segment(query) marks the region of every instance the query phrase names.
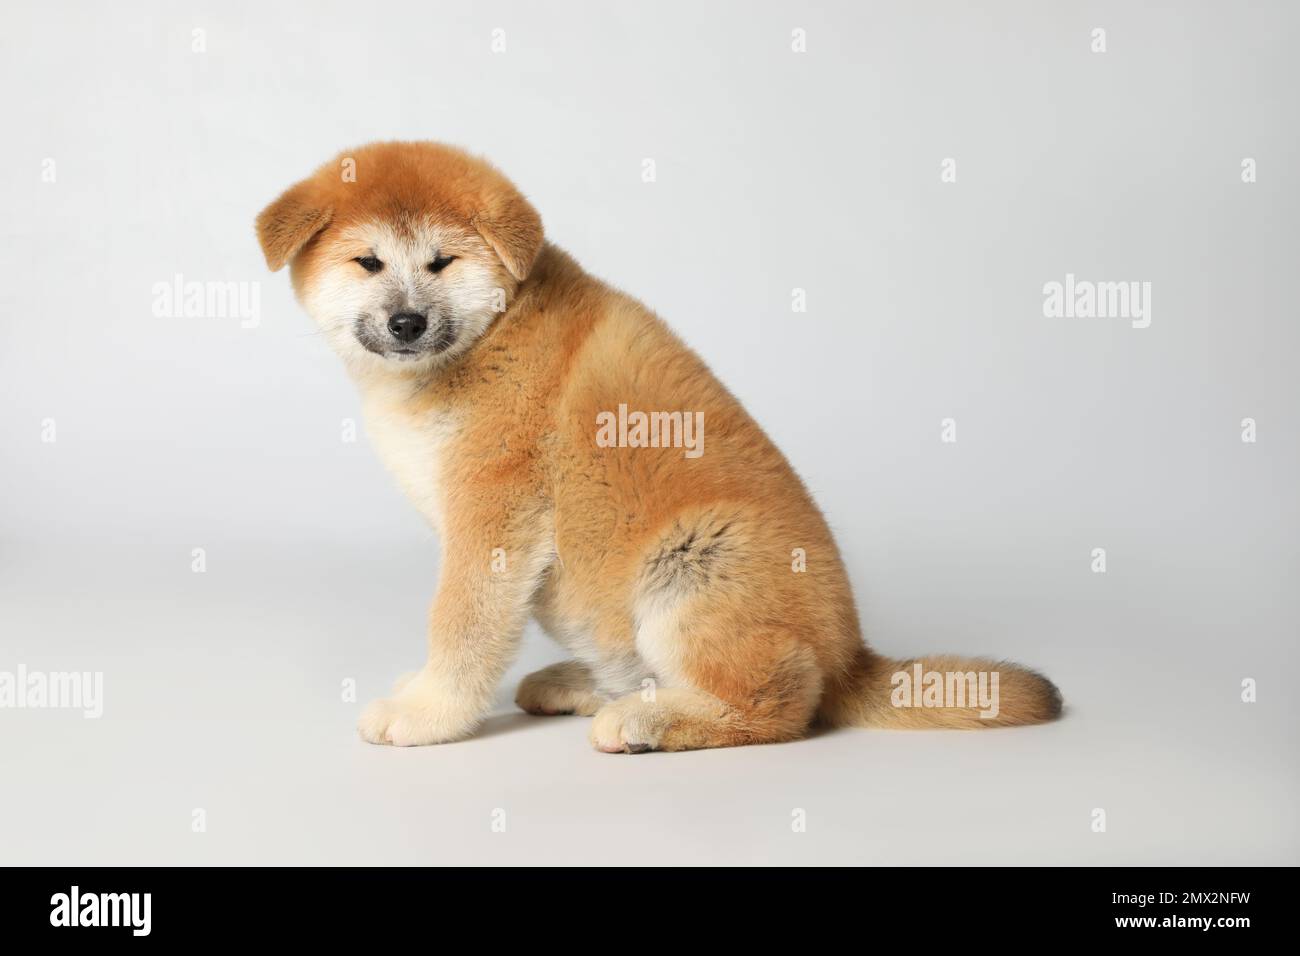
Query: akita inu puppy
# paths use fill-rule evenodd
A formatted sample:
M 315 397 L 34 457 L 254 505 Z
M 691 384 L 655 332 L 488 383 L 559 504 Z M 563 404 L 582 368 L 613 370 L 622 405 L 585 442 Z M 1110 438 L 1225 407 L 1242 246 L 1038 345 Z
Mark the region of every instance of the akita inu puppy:
M 886 659 L 864 646 L 846 572 L 825 520 L 785 458 L 703 363 L 648 308 L 591 276 L 544 237 L 540 215 L 507 179 L 484 161 L 444 144 L 378 143 L 341 155 L 276 199 L 256 220 L 260 243 L 272 271 L 289 263 L 296 297 L 324 331 L 360 389 L 369 434 L 384 461 L 443 542 L 441 574 L 428 623 L 428 663 L 363 712 L 358 729 L 368 742 L 419 746 L 470 736 L 486 714 L 530 615 L 575 657 L 526 677 L 516 701 L 528 713 L 593 715 L 589 739 L 600 751 L 632 753 L 755 744 L 800 738 L 816 720 L 831 726 L 973 728 L 1046 722 L 1061 713 L 1061 697 L 1051 681 L 1018 665 L 956 658 Z M 931 674 L 923 695 L 910 685 Z

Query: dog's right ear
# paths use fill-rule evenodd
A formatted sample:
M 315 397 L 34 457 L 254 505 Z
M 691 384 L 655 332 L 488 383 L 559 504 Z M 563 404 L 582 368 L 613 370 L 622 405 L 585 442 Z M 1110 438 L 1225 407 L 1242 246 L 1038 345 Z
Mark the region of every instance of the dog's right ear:
M 328 224 L 332 216 L 332 208 L 319 200 L 314 184 L 309 180 L 293 186 L 261 212 L 256 221 L 257 234 L 268 266 L 273 271 L 278 271 L 298 253 L 308 242 Z

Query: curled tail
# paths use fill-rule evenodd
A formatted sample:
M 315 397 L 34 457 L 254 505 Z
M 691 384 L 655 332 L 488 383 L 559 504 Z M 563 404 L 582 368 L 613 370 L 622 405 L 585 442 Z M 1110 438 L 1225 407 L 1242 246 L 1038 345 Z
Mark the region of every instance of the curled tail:
M 903 729 L 975 729 L 1044 723 L 1058 718 L 1063 706 L 1060 692 L 1050 680 L 1034 671 L 1011 662 L 943 655 L 902 660 L 879 657 L 864 647 L 847 673 L 827 686 L 818 716 L 829 725 Z

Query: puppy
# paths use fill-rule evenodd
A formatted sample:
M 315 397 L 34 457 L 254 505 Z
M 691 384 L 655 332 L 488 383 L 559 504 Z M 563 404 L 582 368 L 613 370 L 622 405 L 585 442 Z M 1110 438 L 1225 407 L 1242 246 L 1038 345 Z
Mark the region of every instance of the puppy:
M 801 738 L 815 721 L 831 726 L 979 728 L 1045 722 L 1059 716 L 1062 698 L 1050 680 L 1017 665 L 955 658 L 885 659 L 865 647 L 846 573 L 826 522 L 783 455 L 695 354 L 643 305 L 589 275 L 567 254 L 545 241 L 540 216 L 498 170 L 459 149 L 428 142 L 376 143 L 338 157 L 276 199 L 256 220 L 260 245 L 273 272 L 288 264 L 297 298 L 322 329 L 360 390 L 368 431 L 383 460 L 443 542 L 442 572 L 428 620 L 428 663 L 363 712 L 358 731 L 372 744 L 421 745 L 464 739 L 482 722 L 530 615 L 574 657 L 524 678 L 515 700 L 528 713 L 591 715 L 590 740 L 599 751 L 633 753 L 759 744 Z

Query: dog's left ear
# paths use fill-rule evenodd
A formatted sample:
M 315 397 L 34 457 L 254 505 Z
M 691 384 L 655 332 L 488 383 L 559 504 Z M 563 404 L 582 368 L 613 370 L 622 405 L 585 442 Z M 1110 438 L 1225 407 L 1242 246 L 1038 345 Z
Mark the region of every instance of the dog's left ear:
M 332 216 L 332 208 L 318 200 L 314 184 L 309 180 L 293 186 L 272 203 L 257 217 L 256 226 L 259 241 L 267 263 L 271 271 L 278 271 L 288 262 L 317 234 L 328 224 Z
M 518 281 L 523 281 L 529 273 L 541 249 L 543 240 L 543 228 L 540 216 L 528 201 L 512 187 L 508 186 L 489 196 L 484 208 L 471 220 L 479 234 L 494 250 L 511 275 Z

